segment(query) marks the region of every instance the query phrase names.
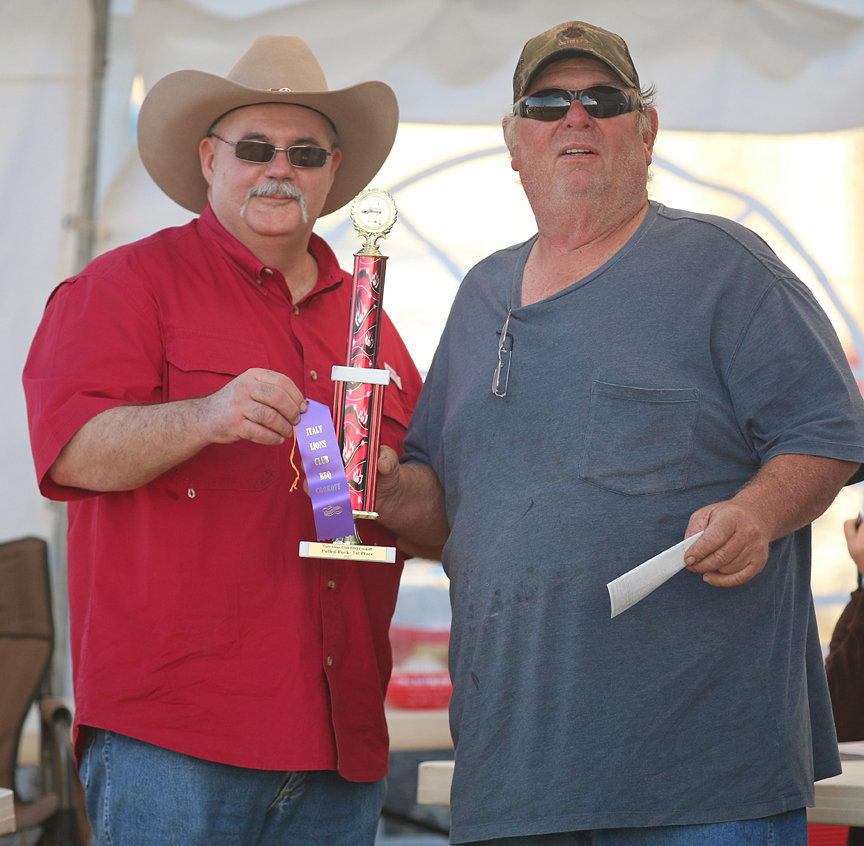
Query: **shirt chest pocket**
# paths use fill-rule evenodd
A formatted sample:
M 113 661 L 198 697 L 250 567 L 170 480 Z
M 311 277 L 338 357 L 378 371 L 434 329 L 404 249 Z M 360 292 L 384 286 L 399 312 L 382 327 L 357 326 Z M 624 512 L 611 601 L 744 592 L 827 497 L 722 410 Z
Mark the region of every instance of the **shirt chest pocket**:
M 187 332 L 170 337 L 166 343 L 165 397 L 170 401 L 204 397 L 216 392 L 250 368 L 269 368 L 269 359 L 264 346 L 253 341 L 216 338 Z M 252 491 L 265 489 L 279 479 L 284 448 L 239 441 L 231 444 L 211 444 L 169 472 L 172 482 L 193 498 L 202 490 L 223 490 Z
M 166 340 L 165 353 L 165 396 L 168 401 L 206 396 L 217 391 L 230 381 L 250 368 L 270 368 L 268 353 L 263 345 L 254 341 L 212 337 L 187 331 L 170 335 Z
M 619 385 L 596 381 L 592 385 L 588 421 L 579 468 L 579 476 L 586 481 L 607 489 L 628 495 L 642 495 L 676 491 L 687 485 L 699 408 L 699 393 L 697 389 L 675 388 L 647 388 Z

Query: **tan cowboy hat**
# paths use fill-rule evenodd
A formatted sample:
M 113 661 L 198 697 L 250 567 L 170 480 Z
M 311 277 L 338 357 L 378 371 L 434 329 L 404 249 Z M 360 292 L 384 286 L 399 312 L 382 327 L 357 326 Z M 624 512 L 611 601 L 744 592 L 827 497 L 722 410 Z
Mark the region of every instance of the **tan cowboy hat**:
M 321 214 L 328 214 L 352 200 L 375 176 L 392 148 L 398 122 L 398 106 L 393 90 L 383 82 L 369 81 L 339 90 L 329 91 L 323 72 L 307 44 L 298 37 L 265 35 L 258 38 L 225 78 L 195 70 L 174 71 L 157 82 L 143 101 L 138 120 L 138 147 L 142 162 L 155 183 L 174 201 L 197 214 L 207 205 L 207 183 L 202 175 L 198 147 L 217 118 L 236 108 L 263 103 L 294 104 L 309 107 L 325 115 L 336 128 L 342 159 Z

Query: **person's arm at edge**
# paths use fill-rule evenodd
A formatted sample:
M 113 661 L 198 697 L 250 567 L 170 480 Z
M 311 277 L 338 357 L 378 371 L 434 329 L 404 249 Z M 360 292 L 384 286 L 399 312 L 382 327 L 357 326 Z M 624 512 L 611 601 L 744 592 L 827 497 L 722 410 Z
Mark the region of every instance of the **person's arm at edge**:
M 851 593 L 850 600 L 844 608 L 833 630 L 825 665 L 838 739 L 842 741 L 852 741 L 864 739 L 864 685 L 861 681 L 864 670 L 864 592 L 859 588 Z M 864 573 L 864 530 L 859 520 L 850 519 L 844 522 L 844 532 L 849 552 L 860 573 Z
M 450 530 L 445 510 L 444 491 L 436 474 L 430 466 L 417 462 L 400 464 L 396 451 L 382 445 L 379 456 L 375 508 L 381 524 L 392 531 L 397 539 L 397 544 L 406 554 L 429 558 L 440 557 L 440 548 L 446 541 Z
M 783 454 L 770 459 L 733 498 L 698 509 L 690 518 L 685 538 L 704 530 L 704 534 L 688 548 L 685 559 L 688 569 L 701 574 L 707 583 L 721 587 L 731 587 L 744 584 L 762 571 L 767 561 L 769 544 L 812 522 L 826 510 L 838 492 L 860 465 L 856 462 L 811 455 Z
M 864 685 L 861 680 L 864 669 L 864 591 L 858 589 L 853 592 L 833 630 L 825 667 L 838 741 L 864 740 Z

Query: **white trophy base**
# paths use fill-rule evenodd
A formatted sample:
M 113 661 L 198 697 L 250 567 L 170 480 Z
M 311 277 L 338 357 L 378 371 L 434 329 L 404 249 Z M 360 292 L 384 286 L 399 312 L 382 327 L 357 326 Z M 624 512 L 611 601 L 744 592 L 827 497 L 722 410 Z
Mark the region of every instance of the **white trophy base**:
M 338 542 L 322 543 L 301 541 L 299 547 L 299 555 L 302 557 L 328 559 L 343 559 L 387 563 L 396 563 L 396 547 L 386 547 Z

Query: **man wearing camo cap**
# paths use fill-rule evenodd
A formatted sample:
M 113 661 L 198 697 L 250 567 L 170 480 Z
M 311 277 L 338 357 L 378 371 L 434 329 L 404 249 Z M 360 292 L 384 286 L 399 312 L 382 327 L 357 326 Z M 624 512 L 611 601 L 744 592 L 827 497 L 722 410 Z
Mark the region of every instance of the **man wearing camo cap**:
M 722 218 L 668 208 L 648 198 L 646 184 L 658 122 L 651 90 L 642 86 L 623 39 L 593 25 L 570 21 L 532 38 L 524 48 L 513 79 L 513 110 L 503 121 L 511 158 L 536 217 L 538 233 L 525 242 L 493 254 L 469 272 L 456 299 L 406 437 L 402 464 L 385 450 L 380 463 L 378 511 L 397 535 L 419 544 L 446 543 L 442 560 L 452 582 L 451 724 L 456 748 L 452 801 L 452 843 L 620 846 L 805 845 L 814 781 L 840 772 L 810 588 L 810 522 L 823 511 L 864 460 L 864 405 L 834 330 L 808 290 L 755 233 Z M 611 618 L 608 582 L 687 538 L 684 568 L 626 612 Z

